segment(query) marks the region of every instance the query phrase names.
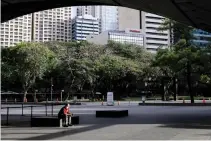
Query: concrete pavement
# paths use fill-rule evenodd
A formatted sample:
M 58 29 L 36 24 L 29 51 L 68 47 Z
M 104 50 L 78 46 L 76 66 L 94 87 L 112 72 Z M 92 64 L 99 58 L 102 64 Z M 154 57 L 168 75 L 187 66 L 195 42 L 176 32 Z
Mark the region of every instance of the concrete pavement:
M 117 139 L 124 140 L 130 139 L 145 140 L 151 140 L 155 139 L 164 140 L 191 139 L 198 140 L 211 140 L 211 106 L 204 107 L 192 106 L 194 107 L 157 106 L 140 106 L 134 105 L 130 106 L 126 105 L 114 106 L 85 105 L 84 105 L 79 106 L 70 106 L 73 113 L 80 116 L 80 124 L 76 126 L 72 127 L 64 128 L 42 128 L 20 127 L 20 125 L 15 125 L 8 127 L 2 127 L 2 131 L 1 135 L 2 139 L 8 139 L 13 140 L 22 139 L 33 140 L 31 139 L 37 140 L 41 139 L 46 140 L 53 140 L 51 139 L 61 140 L 119 140 Z M 95 111 L 101 109 L 99 110 L 114 109 L 129 109 L 129 117 L 121 118 L 95 118 Z M 25 121 L 30 120 L 30 116 L 20 116 L 16 115 L 21 111 L 21 109 L 17 109 L 13 111 L 13 120 L 20 120 Z M 38 107 L 34 110 L 34 114 L 45 114 L 45 109 Z M 54 113 L 56 116 L 61 106 L 55 106 Z M 26 109 L 26 114 L 30 112 L 30 109 Z M 5 116 L 2 116 L 2 122 L 5 118 Z M 5 111 L 0 111 L 3 113 Z M 12 119 L 12 116 L 9 117 Z

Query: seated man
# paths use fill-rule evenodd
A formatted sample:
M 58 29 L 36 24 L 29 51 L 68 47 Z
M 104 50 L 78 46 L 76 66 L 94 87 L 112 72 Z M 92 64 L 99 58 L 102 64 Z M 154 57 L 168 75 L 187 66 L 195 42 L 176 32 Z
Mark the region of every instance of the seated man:
M 63 107 L 62 107 L 58 114 L 58 118 L 61 119 L 62 119 L 63 124 L 63 128 L 64 127 L 72 126 L 71 121 L 71 116 L 73 116 L 73 115 L 69 110 L 70 106 L 71 105 L 67 104 Z

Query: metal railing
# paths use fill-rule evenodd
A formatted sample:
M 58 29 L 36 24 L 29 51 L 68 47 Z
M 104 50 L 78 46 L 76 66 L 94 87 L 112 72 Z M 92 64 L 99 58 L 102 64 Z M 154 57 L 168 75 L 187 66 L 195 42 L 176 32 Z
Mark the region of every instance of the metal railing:
M 32 105 L 28 106 L 24 105 L 28 103 L 21 103 L 21 105 L 19 106 L 11 107 L 5 106 L 7 107 L 1 107 L 1 109 L 6 109 L 6 125 L 8 126 L 9 124 L 10 109 L 16 109 L 20 108 L 19 109 L 21 108 L 21 113 L 19 114 L 15 114 L 18 116 L 24 116 L 24 110 L 25 108 L 29 108 L 30 106 L 30 114 L 31 120 L 32 122 L 33 114 L 33 108 L 36 107 L 45 107 L 45 116 L 48 116 L 48 106 L 51 106 L 51 114 L 49 115 L 53 116 L 54 115 L 53 110 L 54 112 L 54 105 L 58 105 L 59 104 L 51 103 L 47 103 L 39 105 Z M 5 114 L 0 113 L 2 114 L 0 115 L 5 115 Z

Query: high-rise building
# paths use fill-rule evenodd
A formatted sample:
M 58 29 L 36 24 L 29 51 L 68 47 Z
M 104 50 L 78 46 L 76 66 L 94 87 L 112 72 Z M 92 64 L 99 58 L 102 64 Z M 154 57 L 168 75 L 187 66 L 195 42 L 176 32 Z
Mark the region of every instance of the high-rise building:
M 87 37 L 87 41 L 93 43 L 101 45 L 105 45 L 107 44 L 109 40 L 125 44 L 131 44 L 138 45 L 142 47 L 143 47 L 144 41 L 144 35 L 142 34 L 140 29 L 125 29 L 127 30 L 119 31 L 105 31 L 98 35 L 88 35 Z
M 92 6 L 92 16 L 96 18 L 100 19 L 101 9 L 100 7 L 102 6 Z
M 35 34 L 34 32 L 35 37 L 35 41 L 43 41 L 41 42 L 50 41 L 71 41 L 71 7 L 65 7 L 63 8 L 57 8 L 49 10 L 47 10 L 35 13 L 34 28 Z
M 159 47 L 168 47 L 170 44 L 170 35 L 169 30 L 161 31 L 160 32 L 159 28 L 162 24 L 164 21 L 164 17 L 149 13 L 143 12 L 141 12 L 141 20 L 142 24 L 141 25 L 143 33 L 145 36 L 144 42 L 145 41 L 144 45 L 146 49 L 152 52 L 156 52 Z
M 31 41 L 31 22 L 32 24 L 31 17 L 32 17 L 31 14 L 30 14 L 20 17 L 17 18 L 1 24 L 1 47 L 8 47 L 12 46 L 17 43 L 24 41 L 27 42 L 27 41 Z
M 70 41 L 71 39 L 71 7 L 66 7 L 62 8 L 59 8 L 38 12 L 20 17 L 1 24 L 1 47 L 8 47 L 13 45 L 22 41 L 30 41 L 32 40 L 41 42 L 50 41 Z
M 94 6 L 77 6 L 77 16 L 91 15 L 94 16 L 93 14 Z
M 140 26 L 140 11 L 138 10 L 133 9 L 124 7 L 118 7 L 118 24 L 119 30 L 125 30 L 127 28 L 133 28 L 138 29 L 142 28 Z
M 162 25 L 164 18 L 164 17 L 149 13 L 139 11 L 139 10 L 132 9 L 123 7 L 119 7 L 118 10 L 118 14 L 119 30 L 123 30 L 127 28 L 143 29 L 142 30 L 143 35 L 144 33 L 144 47 L 148 50 L 152 52 L 156 52 L 156 50 L 160 47 L 166 47 L 170 45 L 170 35 L 169 30 L 163 31 L 158 30 L 158 28 Z
M 99 22 L 97 18 L 95 18 L 91 15 L 84 15 L 82 16 L 77 16 L 77 17 L 73 19 L 72 24 L 72 39 L 75 40 L 79 41 L 82 40 L 86 40 L 86 37 L 91 34 L 94 35 L 98 35 L 99 33 Z
M 91 15 L 99 20 L 100 28 L 100 32 L 106 31 L 109 30 L 118 30 L 118 7 L 114 6 L 78 6 L 77 9 L 77 14 L 75 15 L 80 16 L 87 15 Z
M 100 18 L 100 32 L 102 32 L 110 30 L 117 30 L 119 29 L 118 24 L 118 7 L 114 6 L 100 6 L 99 9 L 100 7 L 99 11 L 100 11 L 99 17 L 100 15 L 99 20 Z
M 194 39 L 192 40 L 194 44 L 202 47 L 206 46 L 211 45 L 211 33 L 198 29 L 197 29 L 193 31 Z

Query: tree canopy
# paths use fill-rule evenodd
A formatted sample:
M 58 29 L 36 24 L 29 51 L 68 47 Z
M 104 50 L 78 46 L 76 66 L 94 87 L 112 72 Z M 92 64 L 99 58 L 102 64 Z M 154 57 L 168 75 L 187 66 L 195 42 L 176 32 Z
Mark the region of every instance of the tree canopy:
M 53 91 L 61 91 L 63 88 L 65 92 L 65 99 L 69 99 L 72 98 L 74 93 L 88 90 L 93 97 L 96 92 L 100 92 L 104 95 L 109 91 L 114 91 L 116 99 L 136 93 L 145 90 L 142 86 L 145 82 L 149 83 L 147 87 L 152 86 L 161 89 L 160 93 L 164 101 L 166 96 L 172 94 L 170 93 L 179 94 L 186 93 L 190 95 L 192 102 L 194 102 L 194 98 L 199 92 L 194 89 L 198 87 L 210 88 L 211 82 L 211 75 L 210 71 L 211 67 L 211 59 L 210 55 L 211 51 L 211 47 L 201 48 L 191 44 L 185 39 L 181 39 L 170 48 L 164 49 L 159 49 L 157 53 L 155 54 L 150 53 L 143 47 L 130 44 L 123 44 L 110 41 L 106 46 L 98 45 L 86 42 L 57 42 L 35 43 L 21 43 L 9 48 L 3 48 L 2 51 L 2 89 L 9 90 L 13 89 L 17 91 L 23 92 L 25 98 L 28 91 L 32 92 L 36 89 L 40 90 L 44 88 L 45 89 L 44 93 L 49 93 L 49 88 L 53 82 Z M 185 90 L 183 91 L 174 90 L 175 85 L 179 85 Z M 204 89 L 203 94 L 204 92 L 209 89 Z M 155 90 L 154 94 L 158 94 Z

